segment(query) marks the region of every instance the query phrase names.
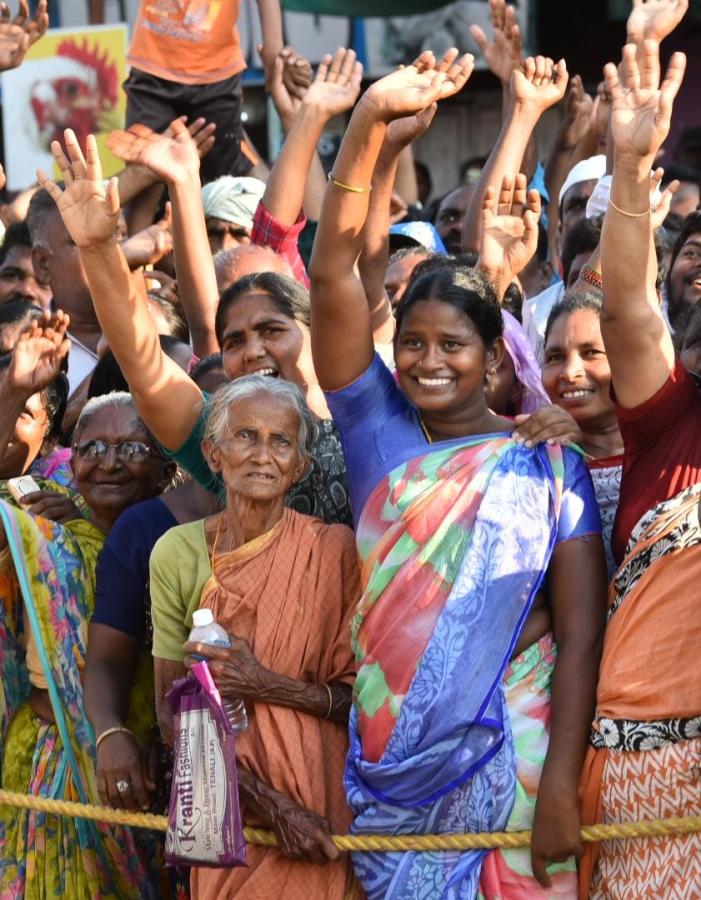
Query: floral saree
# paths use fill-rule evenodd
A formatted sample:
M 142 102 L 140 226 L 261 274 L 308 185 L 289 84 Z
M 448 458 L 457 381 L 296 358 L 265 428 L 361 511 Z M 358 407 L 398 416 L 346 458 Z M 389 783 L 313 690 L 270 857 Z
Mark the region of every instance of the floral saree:
M 52 798 L 99 804 L 94 777 L 94 737 L 83 707 L 81 673 L 85 659 L 87 624 L 93 609 L 95 564 L 104 536 L 88 522 L 80 519 L 63 526 L 20 510 L 0 500 L 0 515 L 13 561 L 0 568 L 0 638 L 2 786 L 8 790 Z M 85 820 L 0 807 L 0 896 L 34 898 L 68 897 L 80 899 L 157 897 L 144 858 L 130 830 Z M 27 701 L 31 688 L 25 657 L 26 642 L 30 629 L 41 664 L 55 720 L 53 724 L 37 718 Z
M 699 613 L 699 581 L 701 577 L 701 526 L 699 519 L 701 484 L 695 484 L 647 512 L 632 531 L 625 557 L 610 588 L 608 616 L 597 694 L 596 712 L 581 781 L 584 824 L 701 815 L 701 617 Z M 701 833 L 587 845 L 580 867 L 580 897 L 613 900 L 701 896 Z
M 389 473 L 375 488 L 365 506 L 357 530 L 364 592 L 353 623 L 353 643 L 358 669 L 350 727 L 350 750 L 345 775 L 347 797 L 355 815 L 353 830 L 359 833 L 456 833 L 500 830 L 513 823 L 521 787 L 534 797 L 547 743 L 548 695 L 555 650 L 542 643 L 511 660 L 517 639 L 545 573 L 555 544 L 564 473 L 562 449 L 542 445 L 529 451 L 508 437 L 492 436 L 433 446 Z M 480 891 L 491 897 L 541 897 L 527 859 L 520 874 L 504 853 L 497 861 L 483 851 L 428 853 L 355 853 L 353 865 L 369 899 L 476 898 Z M 534 740 L 530 724 L 515 739 L 508 694 L 528 677 L 532 687 L 515 700 L 523 719 L 539 720 L 544 740 Z M 535 757 L 517 765 L 517 741 Z M 499 888 L 510 879 L 511 892 Z M 512 827 L 529 827 L 518 820 Z M 528 693 L 538 698 L 529 704 Z

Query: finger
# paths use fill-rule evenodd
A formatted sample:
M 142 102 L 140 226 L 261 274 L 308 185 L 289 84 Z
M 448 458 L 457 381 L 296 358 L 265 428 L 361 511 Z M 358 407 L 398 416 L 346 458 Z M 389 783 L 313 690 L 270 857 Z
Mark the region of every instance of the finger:
M 84 179 L 87 174 L 87 166 L 75 132 L 71 129 L 64 130 L 64 137 L 67 153 L 70 160 L 73 175 L 75 179 Z
M 660 82 L 660 72 L 659 45 L 654 40 L 645 40 L 638 48 L 637 57 L 638 67 L 640 75 L 640 84 L 643 90 L 657 90 Z
M 505 19 L 505 4 L 504 0 L 491 0 L 490 5 L 490 11 L 492 24 L 495 29 L 503 30 Z
M 472 38 L 482 55 L 486 53 L 489 47 L 489 41 L 483 29 L 477 25 L 471 25 L 469 30 Z
M 531 856 L 533 875 L 543 888 L 548 889 L 551 887 L 551 882 L 546 870 L 546 861 L 543 857 L 535 856 L 532 852 Z
M 430 50 L 425 50 L 412 62 L 411 66 L 415 68 L 420 73 L 426 70 L 435 68 L 436 62 L 434 53 Z
M 36 172 L 37 180 L 41 188 L 47 191 L 57 205 L 62 197 L 63 192 L 53 180 L 49 178 L 47 174 L 42 169 L 37 169 Z
M 61 171 L 64 183 L 68 187 L 74 180 L 72 167 L 69 160 L 58 141 L 52 141 L 50 146 L 52 154 L 56 163 Z
M 665 77 L 660 89 L 660 114 L 667 120 L 671 119 L 673 103 L 681 86 L 683 80 L 686 67 L 687 59 L 685 54 L 680 52 L 675 52 L 672 56 L 666 72 Z
M 318 833 L 318 844 L 327 860 L 330 861 L 335 861 L 339 859 L 341 855 L 341 852 L 334 842 L 329 834 L 320 830 Z
M 485 191 L 482 204 L 482 209 L 483 227 L 486 228 L 491 222 L 496 213 L 497 197 L 497 193 L 496 189 L 493 185 L 489 185 Z
M 18 12 L 14 19 L 14 23 L 18 25 L 23 26 L 30 15 L 29 8 L 26 0 L 19 0 L 19 7 Z
M 83 162 L 88 180 L 93 181 L 102 181 L 102 169 L 95 134 L 88 134 L 86 141 L 86 162 Z M 78 146 L 76 139 L 76 147 Z M 82 160 L 82 152 L 81 154 L 81 162 Z
M 213 645 L 189 641 L 184 644 L 183 649 L 185 654 L 193 656 L 195 655 L 202 656 L 212 660 L 217 659 L 228 660 L 230 655 L 229 648 L 217 647 Z
M 603 71 L 605 80 L 613 100 L 618 100 L 622 95 L 623 90 L 619 78 L 617 66 L 613 63 L 607 63 L 604 67 Z
M 447 73 L 453 65 L 459 54 L 458 48 L 452 47 L 447 50 L 436 66 L 436 69 Z
M 560 90 L 563 95 L 568 83 L 569 77 L 565 59 L 560 59 L 553 69 L 553 82 Z M 579 83 L 579 95 L 583 94 L 583 88 L 580 78 Z
M 533 82 L 536 86 L 540 86 L 545 76 L 546 62 L 545 57 L 539 55 L 535 57 L 535 72 Z
M 359 92 L 361 87 L 364 69 L 362 62 L 356 60 L 353 70 L 352 76 L 350 81 L 350 85 L 353 91 L 357 95 Z
M 517 174 L 514 180 L 511 214 L 520 217 L 522 216 L 526 206 L 527 194 L 527 180 L 525 174 Z
M 111 215 L 116 215 L 120 209 L 119 186 L 118 179 L 116 176 L 109 179 L 106 191 L 106 196 L 108 211 Z
M 510 215 L 511 211 L 514 184 L 514 180 L 512 176 L 507 175 L 503 178 L 499 194 L 497 209 L 497 215 Z
M 528 57 L 523 61 L 522 66 L 523 73 L 527 80 L 533 83 L 536 71 L 536 60 L 532 57 Z
M 536 190 L 535 193 L 538 198 L 536 202 L 539 209 L 537 211 L 531 208 L 530 191 L 529 194 L 529 208 L 523 216 L 524 230 L 523 241 L 531 258 L 535 253 L 537 249 L 539 234 L 538 224 L 540 216 L 540 198 Z
M 9 21 L 10 17 L 10 11 L 9 6 L 5 3 L 0 3 L 0 21 L 4 23 Z
M 109 805 L 116 809 L 122 809 L 126 808 L 125 801 L 125 795 L 117 790 L 116 783 L 118 779 L 112 775 L 106 777 L 107 788 Z
M 335 83 L 338 80 L 342 66 L 344 54 L 345 54 L 345 48 L 339 47 L 334 54 L 327 76 L 327 82 Z
M 25 505 L 30 505 L 44 499 L 48 496 L 56 497 L 56 495 L 49 491 L 37 490 L 39 491 L 33 491 L 23 495 L 20 499 L 20 504 Z
M 150 802 L 150 795 L 145 783 L 143 775 L 140 767 L 135 767 L 130 773 L 132 792 L 136 804 L 140 809 L 145 810 L 149 808 Z
M 554 63 L 552 59 L 545 57 L 544 83 L 552 82 Z
M 332 62 L 333 57 L 327 53 L 322 58 L 317 69 L 315 80 L 321 82 L 326 81 L 329 68 Z M 282 72 L 282 64 L 280 67 L 280 72 Z M 276 60 L 276 71 L 277 69 L 277 64 L 278 60 Z
M 111 805 L 111 802 L 109 793 L 107 780 L 103 774 L 98 774 L 98 793 L 101 800 L 104 805 Z
M 345 52 L 342 62 L 341 69 L 338 81 L 344 85 L 348 84 L 352 76 L 357 56 L 354 50 L 348 48 Z
M 511 42 L 514 56 L 518 56 L 520 58 L 522 51 L 522 37 L 519 24 L 516 20 L 511 30 Z M 514 20 L 516 15 L 514 11 Z
M 621 70 L 622 68 L 622 79 L 627 89 L 634 92 L 640 88 L 640 73 L 637 60 L 637 48 L 635 44 L 628 44 L 623 47 Z

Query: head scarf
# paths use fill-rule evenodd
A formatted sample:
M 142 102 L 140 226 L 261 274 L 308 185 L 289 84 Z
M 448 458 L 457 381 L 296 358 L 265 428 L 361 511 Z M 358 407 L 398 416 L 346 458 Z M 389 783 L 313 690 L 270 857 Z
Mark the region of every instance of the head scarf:
M 217 218 L 242 227 L 250 231 L 253 224 L 253 217 L 265 190 L 265 183 L 256 178 L 246 177 L 223 176 L 202 187 L 202 199 L 205 218 Z
M 522 401 L 517 414 L 528 414 L 544 406 L 550 405 L 550 401 L 542 385 L 540 368 L 533 354 L 530 343 L 520 323 L 506 310 L 502 310 L 504 328 L 503 337 L 506 348 L 513 362 L 517 379 L 524 388 Z
M 575 185 L 584 181 L 593 180 L 597 181 L 605 175 L 606 171 L 606 156 L 602 154 L 582 160 L 571 169 L 560 191 L 557 205 L 561 206 L 565 195 L 570 188 Z

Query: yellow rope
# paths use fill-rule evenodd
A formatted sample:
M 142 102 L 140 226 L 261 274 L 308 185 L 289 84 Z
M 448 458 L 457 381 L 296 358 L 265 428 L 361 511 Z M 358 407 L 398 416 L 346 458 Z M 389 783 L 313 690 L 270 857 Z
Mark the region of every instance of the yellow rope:
M 530 845 L 531 833 L 527 831 L 515 832 L 498 832 L 478 834 L 406 835 L 341 835 L 332 837 L 335 843 L 342 850 L 364 850 L 387 851 L 492 849 L 498 847 L 524 847 Z M 132 812 L 105 807 L 49 799 L 0 790 L 0 805 L 36 810 L 70 817 L 90 819 L 115 824 L 161 831 L 167 831 L 167 820 L 165 816 Z M 582 827 L 581 834 L 583 842 L 667 835 L 678 835 L 701 831 L 701 815 L 682 818 L 674 818 L 605 825 L 601 824 Z M 273 832 L 245 827 L 244 836 L 248 843 L 272 846 L 277 843 Z

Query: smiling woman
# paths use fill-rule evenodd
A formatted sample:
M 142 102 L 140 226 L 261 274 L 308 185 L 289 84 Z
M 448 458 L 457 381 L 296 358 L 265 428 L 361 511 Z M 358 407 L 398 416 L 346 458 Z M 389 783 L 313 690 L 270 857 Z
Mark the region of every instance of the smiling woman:
M 157 704 L 163 737 L 172 740 L 172 716 L 163 698 L 173 679 L 182 674 L 185 653 L 206 656 L 223 700 L 243 698 L 249 708 L 249 729 L 236 740 L 239 786 L 248 821 L 256 819 L 275 830 L 281 848 L 249 847 L 247 869 L 219 870 L 193 869 L 191 883 L 194 897 L 234 896 L 241 898 L 275 896 L 283 883 L 286 894 L 335 900 L 352 896 L 353 877 L 348 858 L 340 858 L 329 834 L 347 829 L 351 817 L 344 801 L 342 780 L 353 669 L 349 622 L 360 591 L 353 533 L 343 525 L 328 525 L 285 507 L 285 497 L 309 464 L 316 424 L 300 390 L 290 382 L 249 374 L 220 389 L 211 402 L 202 445 L 211 468 L 221 476 L 227 494 L 224 513 L 172 529 L 158 541 L 151 556 L 151 588 Z M 184 646 L 195 609 L 207 606 L 230 634 L 231 650 L 197 644 Z

